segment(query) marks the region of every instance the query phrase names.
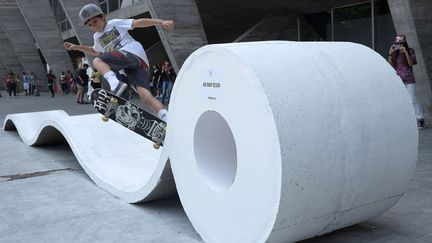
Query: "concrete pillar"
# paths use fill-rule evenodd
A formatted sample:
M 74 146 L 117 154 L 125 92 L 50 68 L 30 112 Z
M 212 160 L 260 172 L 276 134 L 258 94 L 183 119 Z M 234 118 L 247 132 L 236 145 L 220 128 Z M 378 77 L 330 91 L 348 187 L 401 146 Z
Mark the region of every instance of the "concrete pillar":
M 416 78 L 417 95 L 423 105 L 426 113 L 431 114 L 432 112 L 432 92 L 431 88 L 432 84 L 431 80 L 432 74 L 432 30 L 431 24 L 432 17 L 430 14 L 432 7 L 429 0 L 388 0 L 388 2 L 397 33 L 402 33 L 406 35 L 409 44 L 416 52 L 418 64 L 414 66 L 414 71 Z
M 6 90 L 6 84 L 4 78 L 3 79 L 4 75 L 8 72 L 7 71 L 6 67 L 1 57 L 0 58 L 0 90 Z
M 43 78 L 46 74 L 45 70 L 36 47 L 32 34 L 24 19 L 23 15 L 21 13 L 15 0 L 2 0 L 0 7 L 0 19 L 4 32 L 9 39 L 11 45 L 19 59 L 23 67 L 26 72 L 33 72 L 37 74 L 41 83 L 42 87 L 46 87 L 44 85 L 45 78 Z
M 162 62 L 163 62 L 167 55 L 164 47 L 161 41 L 158 42 L 146 49 L 146 53 L 150 61 L 151 65 L 153 64 L 157 64 L 158 65 Z
M 167 19 L 171 19 L 175 21 L 175 30 L 170 32 L 166 31 L 159 27 L 157 29 L 168 56 L 172 63 L 174 69 L 178 72 L 186 58 L 194 51 L 200 47 L 206 45 L 208 42 L 203 27 L 199 12 L 195 2 L 195 0 L 184 0 L 180 1 L 164 0 L 147 0 L 148 5 L 150 12 L 151 18 Z
M 70 23 L 73 30 L 76 34 L 76 36 L 80 44 L 84 45 L 88 45 L 93 46 L 93 33 L 88 27 L 79 25 L 80 21 L 79 12 L 84 5 L 91 3 L 99 5 L 99 2 L 96 0 L 59 0 L 60 3 L 66 15 L 66 16 Z M 86 54 L 86 57 L 89 62 L 94 58 L 91 56 Z
M 0 57 L 7 71 L 7 73 L 10 69 L 11 71 L 21 73 L 24 69 L 14 49 L 11 45 L 10 41 L 6 35 L 6 34 L 3 29 L 3 23 L 4 22 L 0 21 Z M 0 78 L 2 78 L 4 73 L 0 73 Z
M 63 41 L 55 19 L 53 11 L 46 11 L 51 9 L 51 7 L 48 0 L 17 0 L 18 5 L 39 47 L 51 69 L 57 77 L 60 77 L 61 71 L 74 70 L 69 56 L 67 52 L 63 47 Z
M 298 17 L 297 15 L 288 14 L 284 13 L 273 13 L 263 19 L 256 24 L 238 38 L 233 42 L 261 41 L 266 40 L 285 40 L 298 41 L 298 25 L 297 21 Z

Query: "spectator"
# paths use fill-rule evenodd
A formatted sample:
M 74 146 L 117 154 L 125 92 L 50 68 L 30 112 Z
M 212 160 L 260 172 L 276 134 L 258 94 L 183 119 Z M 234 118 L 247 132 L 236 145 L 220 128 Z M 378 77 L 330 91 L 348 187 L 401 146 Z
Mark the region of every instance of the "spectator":
M 33 95 L 33 88 L 32 86 L 33 80 L 34 76 L 33 78 L 33 73 L 29 74 L 28 73 L 29 85 L 29 95 Z
M 38 85 L 36 74 L 35 75 L 32 71 L 30 75 L 30 80 L 31 88 L 30 86 L 31 94 L 31 95 L 35 95 L 38 94 Z
M 51 97 L 54 97 L 55 96 L 54 87 L 56 77 L 52 72 L 52 70 L 49 70 L 49 73 L 47 75 L 47 81 L 48 87 L 51 93 Z
M 89 76 L 87 74 L 88 64 L 83 64 L 82 68 L 78 70 L 78 76 L 76 84 L 77 84 L 78 90 L 76 99 L 78 104 L 84 104 L 84 97 L 85 89 L 87 86 L 89 80 Z
M 389 54 L 388 62 L 395 68 L 396 72 L 402 80 L 405 86 L 412 101 L 417 119 L 418 129 L 425 129 L 424 113 L 422 108 L 416 96 L 416 92 L 415 79 L 412 66 L 417 64 L 416 55 L 414 49 L 409 47 L 405 35 L 400 34 L 396 36 L 394 44 L 390 47 Z
M 70 92 L 75 95 L 77 92 L 76 85 L 74 81 L 74 77 L 70 70 L 67 70 L 65 77 L 66 75 L 66 81 L 69 87 Z
M 150 85 L 152 94 L 157 97 L 160 97 L 161 91 L 161 87 L 160 76 L 161 72 L 159 67 L 155 64 L 152 65 L 151 76 L 151 81 Z
M 63 70 L 60 76 L 60 81 L 61 87 L 63 94 L 68 94 L 69 92 L 69 86 L 68 82 L 66 78 L 66 75 L 64 71 Z
M 22 73 L 23 83 L 23 88 L 25 92 L 25 96 L 30 95 L 30 79 L 29 75 L 25 74 L 27 73 L 25 72 Z
M 171 64 L 167 59 L 162 67 L 161 74 L 160 80 L 161 78 L 162 84 L 162 90 L 161 101 L 164 105 L 169 103 L 170 95 L 173 83 L 174 83 L 176 75 Z
M 7 76 L 6 80 L 8 92 L 9 94 L 9 96 L 10 98 L 13 92 L 14 96 L 16 96 L 16 81 L 13 73 L 11 71 Z
M 21 91 L 22 91 L 20 78 L 18 72 L 16 75 L 14 72 L 14 76 L 16 88 L 16 93 L 21 93 Z
M 91 85 L 93 89 L 100 89 L 101 87 L 101 74 L 98 70 L 94 69 L 93 73 L 92 71 L 91 79 L 92 77 Z

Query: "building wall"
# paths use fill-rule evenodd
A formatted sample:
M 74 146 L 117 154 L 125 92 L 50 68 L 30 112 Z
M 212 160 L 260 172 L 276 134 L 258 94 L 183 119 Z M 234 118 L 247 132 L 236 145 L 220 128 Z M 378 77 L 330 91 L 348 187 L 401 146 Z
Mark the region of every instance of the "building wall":
M 91 30 L 86 26 L 80 25 L 79 12 L 82 7 L 87 4 L 91 3 L 98 4 L 98 0 L 59 0 L 60 3 L 65 13 L 67 18 L 78 41 L 82 45 L 93 45 L 93 34 Z M 86 55 L 87 61 L 90 64 L 93 59 L 93 57 L 89 55 Z
M 233 42 L 263 41 L 268 40 L 284 40 L 297 41 L 299 40 L 298 21 L 298 15 L 288 13 L 280 12 L 274 12 L 264 18 L 243 34 Z
M 1 58 L 7 72 L 11 71 L 21 73 L 24 69 L 14 49 L 11 45 L 10 40 L 6 34 L 3 28 L 3 22 L 0 21 L 0 58 Z M 6 74 L 1 72 L 0 77 L 2 77 Z
M 46 11 L 51 9 L 49 1 L 45 0 L 34 0 L 30 1 L 26 0 L 16 0 L 30 29 L 49 67 L 58 78 L 62 71 L 73 70 L 71 61 L 67 52 L 63 47 L 63 41 L 52 11 Z
M 0 3 L 0 20 L 4 35 L 9 41 L 9 45 L 3 46 L 0 48 L 12 48 L 18 58 L 20 65 L 16 65 L 16 58 L 13 57 L 14 60 L 9 61 L 5 61 L 6 66 L 16 72 L 21 72 L 23 71 L 36 73 L 44 88 L 45 87 L 44 82 L 46 73 L 31 32 L 16 2 L 17 1 L 3 0 Z M 12 58 L 13 54 L 11 50 L 3 50 L 10 53 L 8 56 Z
M 178 72 L 186 58 L 194 51 L 200 47 L 208 44 L 207 40 L 195 0 L 184 0 L 180 1 L 164 0 L 147 0 L 148 5 L 150 12 L 151 18 L 168 19 L 175 20 L 175 29 L 172 31 L 166 31 L 159 27 L 157 29 L 162 42 L 175 71 Z

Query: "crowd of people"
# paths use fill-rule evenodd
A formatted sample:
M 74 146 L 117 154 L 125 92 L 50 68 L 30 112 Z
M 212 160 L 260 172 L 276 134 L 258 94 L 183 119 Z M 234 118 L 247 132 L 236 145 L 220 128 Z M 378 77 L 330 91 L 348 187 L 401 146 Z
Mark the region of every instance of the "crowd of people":
M 36 74 L 32 72 L 28 74 L 24 71 L 21 76 L 17 73 L 9 71 L 4 77 L 1 83 L 4 87 L 9 95 L 9 97 L 15 96 L 20 93 L 24 93 L 24 95 L 32 95 L 39 96 L 40 84 L 39 86 L 38 78 Z M 0 96 L 1 98 L 1 93 Z
M 74 73 L 69 70 L 62 71 L 59 78 L 50 70 L 46 76 L 47 87 L 52 98 L 57 94 L 62 94 L 66 95 L 71 94 L 76 95 L 76 103 L 81 104 L 88 103 L 88 98 L 86 96 L 88 89 L 97 89 L 102 87 L 101 83 L 103 78 L 100 72 L 97 69 L 89 70 L 89 65 L 85 63 Z M 151 93 L 165 105 L 169 103 L 171 91 L 176 78 L 176 74 L 169 60 L 165 60 L 159 65 L 155 64 L 153 65 L 149 74 Z M 21 76 L 17 73 L 10 71 L 5 75 L 3 84 L 9 95 L 11 97 L 21 93 L 26 96 L 40 96 L 40 92 L 41 88 L 40 81 L 35 73 L 31 72 L 30 74 L 23 72 Z M 133 90 L 130 90 L 129 95 L 131 98 Z
M 2 84 L 6 90 L 9 95 L 9 97 L 16 96 L 21 93 L 25 96 L 40 96 L 40 92 L 43 88 L 41 85 L 41 79 L 34 72 L 28 73 L 24 72 L 20 75 L 11 71 L 9 71 L 4 77 Z M 77 94 L 77 89 L 74 80 L 74 76 L 70 70 L 61 73 L 59 81 L 56 77 L 51 70 L 50 70 L 46 76 L 46 82 L 52 98 L 57 94 L 61 93 L 66 94 L 72 93 Z
M 159 101 L 165 105 L 167 105 L 170 99 L 172 88 L 176 78 L 176 74 L 169 60 L 166 60 L 159 65 L 154 64 L 151 69 L 150 76 L 150 88 L 151 92 L 155 97 L 159 99 Z

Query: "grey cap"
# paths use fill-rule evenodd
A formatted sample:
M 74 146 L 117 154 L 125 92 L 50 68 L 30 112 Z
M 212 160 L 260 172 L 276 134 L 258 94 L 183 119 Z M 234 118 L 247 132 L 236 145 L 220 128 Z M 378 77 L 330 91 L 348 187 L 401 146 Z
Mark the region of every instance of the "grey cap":
M 104 14 L 100 7 L 94 4 L 88 4 L 84 6 L 80 9 L 79 15 L 81 22 L 80 20 L 80 25 L 84 25 L 88 20 L 96 16 Z

